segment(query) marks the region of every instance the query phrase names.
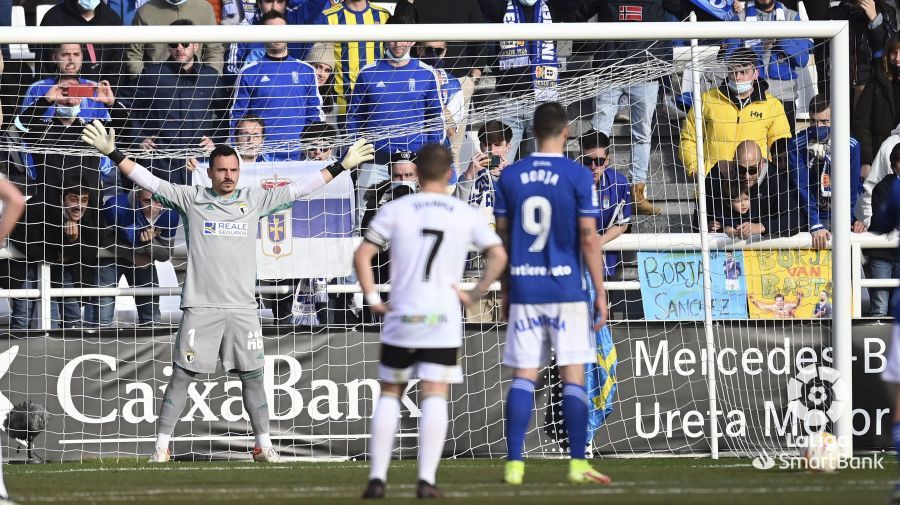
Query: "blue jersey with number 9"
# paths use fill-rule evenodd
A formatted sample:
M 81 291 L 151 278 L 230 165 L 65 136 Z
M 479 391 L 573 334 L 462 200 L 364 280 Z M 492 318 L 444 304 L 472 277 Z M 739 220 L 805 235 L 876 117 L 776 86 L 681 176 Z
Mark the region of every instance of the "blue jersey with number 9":
M 599 214 L 597 198 L 590 170 L 561 155 L 534 154 L 508 167 L 502 172 L 496 190 L 495 217 L 508 219 L 509 242 L 508 248 L 510 274 L 509 289 L 510 303 L 535 304 L 589 301 L 583 282 L 583 271 L 578 218 L 583 216 L 596 218 Z

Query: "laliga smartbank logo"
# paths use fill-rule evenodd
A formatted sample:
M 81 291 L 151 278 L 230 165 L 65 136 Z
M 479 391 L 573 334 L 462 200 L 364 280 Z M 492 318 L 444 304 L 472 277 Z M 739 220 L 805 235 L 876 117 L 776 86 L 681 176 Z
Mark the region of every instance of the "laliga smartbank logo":
M 788 410 L 792 424 L 800 426 L 800 431 L 787 432 L 787 447 L 799 449 L 794 455 L 784 454 L 774 457 L 762 451 L 751 463 L 754 468 L 761 470 L 777 469 L 782 470 L 798 470 L 818 472 L 830 472 L 843 469 L 883 469 L 883 457 L 879 454 L 861 457 L 845 457 L 849 450 L 852 435 L 838 437 L 826 431 L 827 427 L 834 424 L 843 414 L 849 394 L 845 383 L 836 369 L 821 365 L 802 368 L 787 384 L 787 394 L 789 399 Z

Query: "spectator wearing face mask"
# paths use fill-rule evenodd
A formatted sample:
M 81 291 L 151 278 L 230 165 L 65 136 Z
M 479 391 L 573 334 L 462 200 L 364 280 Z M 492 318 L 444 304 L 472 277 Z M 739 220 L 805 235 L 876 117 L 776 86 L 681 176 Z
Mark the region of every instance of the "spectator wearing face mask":
M 117 99 L 108 81 L 102 81 L 93 88 L 94 97 L 81 99 L 74 91 L 79 84 L 79 78 L 69 75 L 59 77 L 56 84 L 52 85 L 45 94 L 15 118 L 15 126 L 24 143 L 31 147 L 47 149 L 43 152 L 31 153 L 32 164 L 28 169 L 26 191 L 30 194 L 49 193 L 49 201 L 54 201 L 59 195 L 63 180 L 75 176 L 83 179 L 92 190 L 100 190 L 102 176 L 108 184 L 114 184 L 115 168 L 107 159 L 84 150 L 80 135 L 89 120 L 81 116 L 81 104 L 87 101 L 97 102 L 107 109 L 107 118 L 98 118 L 109 126 L 121 132 L 130 111 Z M 48 117 L 48 112 L 52 107 L 53 115 Z
M 247 64 L 240 72 L 231 115 L 233 125 L 244 116 L 251 115 L 265 119 L 266 125 L 266 139 L 272 146 L 270 151 L 276 161 L 295 160 L 299 158 L 299 148 L 296 144 L 306 125 L 325 120 L 313 66 L 290 56 L 287 42 L 266 42 L 264 58 Z M 282 26 L 286 24 L 285 16 L 274 10 L 263 15 L 258 22 L 263 26 Z
M 798 73 L 807 65 L 812 48 L 811 38 L 785 38 L 783 39 L 768 39 L 734 40 L 730 41 L 733 47 L 749 47 L 756 53 L 760 62 L 760 78 L 765 79 L 769 86 L 769 91 L 783 103 L 789 122 L 793 129 L 796 106 L 794 102 L 798 86 Z M 747 3 L 746 7 L 738 13 L 736 21 L 749 22 L 766 21 L 789 22 L 803 22 L 798 13 L 776 0 L 754 0 Z
M 702 94 L 702 115 L 704 138 L 705 167 L 698 166 L 697 153 L 697 142 L 693 107 L 688 113 L 681 132 L 680 156 L 688 176 L 699 173 L 703 177 L 717 162 L 732 159 L 739 142 L 749 140 L 756 142 L 765 158 L 771 159 L 773 150 L 777 153 L 784 153 L 791 131 L 782 103 L 769 92 L 766 81 L 759 79 L 758 58 L 753 49 L 741 47 L 732 52 L 727 61 L 728 73 L 725 84 L 708 90 Z
M 375 138 L 376 153 L 373 162 L 361 165 L 358 174 L 358 194 L 363 194 L 368 189 L 390 178 L 388 163 L 393 153 L 400 151 L 416 152 L 427 143 L 444 143 L 445 135 L 440 88 L 432 67 L 411 56 L 412 42 L 395 41 L 385 43 L 385 50 L 380 60 L 363 68 L 358 75 L 352 94 L 347 119 L 347 132 L 353 136 Z M 388 25 L 413 24 L 412 18 L 398 15 L 390 18 Z
M 21 113 L 42 97 L 63 77 L 77 78 L 79 85 L 97 86 L 97 79 L 87 78 L 84 73 L 84 46 L 77 44 L 66 43 L 56 45 L 51 48 L 45 47 L 45 58 L 50 59 L 47 63 L 53 66 L 46 70 L 46 77 L 31 84 L 23 97 L 19 111 Z M 98 119 L 105 120 L 109 119 L 109 113 L 105 106 L 100 102 L 83 97 L 79 104 L 79 117 L 87 120 Z M 45 117 L 52 117 L 55 113 L 55 106 L 52 106 L 45 111 Z
M 328 4 L 328 0 L 307 0 L 299 2 L 284 0 L 257 0 L 253 9 L 244 14 L 241 2 L 231 3 L 236 0 L 230 0 L 223 5 L 227 8 L 232 5 L 236 7 L 237 16 L 243 16 L 239 23 L 244 26 L 259 25 L 263 15 L 274 10 L 283 15 L 287 24 L 292 25 L 298 25 L 311 24 Z M 242 67 L 248 63 L 259 60 L 264 58 L 266 53 L 265 45 L 260 42 L 241 42 L 228 44 L 225 71 L 225 80 L 229 85 L 233 83 Z M 308 50 L 310 44 L 303 43 L 288 43 L 288 51 L 291 56 L 300 60 Z
M 430 46 L 436 49 L 424 52 L 418 57 L 427 63 L 438 68 L 437 62 L 446 76 L 444 80 L 455 81 L 454 86 L 458 83 L 459 90 L 450 94 L 457 97 L 460 113 L 451 124 L 454 128 L 448 128 L 448 145 L 451 149 L 455 162 L 459 164 L 459 157 L 466 133 L 472 96 L 477 82 L 481 77 L 484 69 L 489 63 L 485 44 L 480 42 L 455 42 L 448 44 L 443 42 L 439 46 L 432 44 L 419 44 L 419 46 Z M 457 0 L 450 2 L 399 0 L 393 15 L 408 15 L 414 17 L 417 23 L 428 24 L 479 24 L 484 23 L 479 0 Z M 430 55 L 425 52 L 441 53 Z
M 832 170 L 831 117 L 830 104 L 823 93 L 814 97 L 809 103 L 810 126 L 801 132 L 789 143 L 788 150 L 789 171 L 793 182 L 799 191 L 801 208 L 804 212 L 813 241 L 813 247 L 824 248 L 831 236 L 832 195 Z M 853 222 L 853 212 L 862 186 L 860 176 L 860 150 L 859 141 L 850 137 L 850 182 L 851 186 L 850 205 L 851 215 L 850 222 Z
M 361 224 L 361 228 L 363 232 L 367 229 L 369 222 L 383 205 L 397 198 L 417 192 L 417 178 L 415 161 L 416 157 L 415 153 L 410 151 L 399 151 L 392 154 L 390 158 L 390 180 L 381 183 L 371 188 L 366 192 L 364 212 Z
M 369 224 L 382 206 L 398 198 L 418 192 L 418 182 L 415 163 L 417 154 L 409 151 L 398 151 L 391 155 L 390 167 L 391 179 L 383 182 L 366 192 L 364 212 L 360 227 L 361 235 L 365 234 Z M 389 261 L 389 250 L 383 250 L 373 260 L 373 265 L 376 284 L 385 284 L 390 282 Z

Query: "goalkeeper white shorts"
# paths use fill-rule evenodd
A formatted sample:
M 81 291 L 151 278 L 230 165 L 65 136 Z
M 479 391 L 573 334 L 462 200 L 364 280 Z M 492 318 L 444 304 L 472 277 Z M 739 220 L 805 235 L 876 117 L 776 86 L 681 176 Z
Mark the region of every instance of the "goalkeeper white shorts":
M 589 307 L 587 301 L 549 304 L 511 304 L 504 356 L 504 364 L 514 368 L 541 368 L 549 362 L 552 348 L 558 366 L 589 363 L 596 361 L 596 347 L 590 326 Z
M 894 322 L 892 336 L 889 344 L 887 361 L 885 369 L 882 373 L 882 380 L 889 383 L 900 384 L 900 324 Z

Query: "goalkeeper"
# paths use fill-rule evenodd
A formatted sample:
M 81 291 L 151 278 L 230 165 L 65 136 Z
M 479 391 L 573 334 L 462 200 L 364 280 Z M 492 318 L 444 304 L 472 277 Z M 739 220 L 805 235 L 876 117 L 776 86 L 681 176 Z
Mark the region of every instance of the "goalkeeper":
M 280 459 L 269 438 L 269 408 L 263 385 L 264 350 L 255 297 L 256 271 L 254 262 L 259 218 L 291 206 L 293 201 L 317 190 L 341 173 L 373 159 L 375 148 L 364 140 L 357 141 L 348 151 L 344 159 L 289 185 L 269 190 L 238 187 L 240 165 L 236 151 L 225 145 L 219 145 L 210 153 L 208 173 L 212 187 L 175 185 L 154 176 L 144 167 L 127 158 L 116 149 L 114 130 L 107 131 L 98 120 L 84 128 L 81 139 L 112 160 L 123 174 L 140 187 L 153 193 L 156 200 L 178 212 L 184 221 L 189 246 L 186 276 L 182 292 L 182 318 L 177 335 L 173 357 L 173 371 L 159 415 L 158 435 L 151 462 L 166 462 L 170 459 L 169 441 L 186 401 L 188 387 L 197 373 L 215 372 L 217 358 L 222 360 L 224 370 L 238 373 L 241 380 L 244 408 L 249 415 L 256 441 L 253 456 L 255 461 L 276 462 Z

